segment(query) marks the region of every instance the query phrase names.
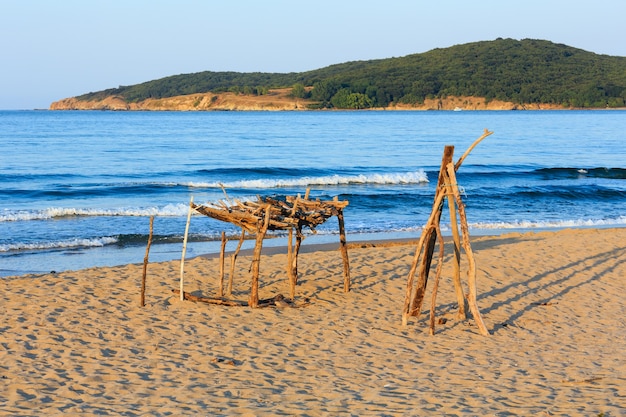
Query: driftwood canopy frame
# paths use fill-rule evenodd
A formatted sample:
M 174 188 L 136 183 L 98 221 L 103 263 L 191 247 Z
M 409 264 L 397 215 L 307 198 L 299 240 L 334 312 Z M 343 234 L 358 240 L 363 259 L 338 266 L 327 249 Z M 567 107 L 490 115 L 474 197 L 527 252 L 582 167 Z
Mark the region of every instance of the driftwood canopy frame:
M 474 258 L 469 239 L 469 231 L 465 211 L 456 178 L 456 172 L 474 147 L 492 133 L 485 129 L 484 134 L 475 141 L 455 164 L 453 160 L 454 146 L 445 146 L 432 211 L 420 238 L 408 276 L 402 322 L 406 327 L 409 316 L 418 316 L 421 311 L 436 243 L 439 244 L 438 260 L 432 293 L 430 315 L 430 333 L 434 335 L 435 327 L 435 307 L 437 291 L 442 268 L 444 253 L 444 243 L 440 228 L 440 222 L 444 205 L 444 199 L 448 202 L 454 249 L 454 273 L 453 280 L 459 309 L 458 318 L 466 319 L 465 300 L 460 277 L 461 249 L 461 237 L 464 251 L 468 259 L 468 269 L 467 274 L 469 291 L 466 296 L 468 305 L 481 334 L 485 335 L 489 334 L 478 309 L 476 301 L 476 268 Z M 457 221 L 457 209 L 460 222 L 461 234 L 460 236 Z M 418 279 L 415 283 L 415 275 L 418 271 Z
M 343 210 L 348 205 L 348 201 L 339 201 L 337 197 L 333 201 L 310 200 L 308 188 L 305 197 L 297 196 L 286 196 L 284 200 L 267 197 L 258 197 L 256 201 L 236 201 L 226 203 L 197 205 L 191 202 L 190 209 L 212 218 L 233 224 L 241 228 L 242 232 L 238 247 L 232 259 L 229 286 L 229 294 L 232 290 L 232 282 L 235 258 L 247 233 L 256 236 L 251 269 L 251 288 L 248 302 L 249 306 L 255 308 L 259 306 L 259 298 L 258 294 L 260 262 L 263 241 L 268 231 L 288 231 L 288 248 L 287 275 L 289 280 L 291 300 L 295 298 L 295 289 L 297 282 L 297 259 L 301 243 L 304 237 L 303 229 L 307 227 L 310 231 L 315 232 L 316 227 L 327 221 L 330 217 L 334 216 L 338 218 L 340 241 L 340 249 L 343 260 L 344 292 L 348 292 L 350 288 L 350 277 L 346 238 L 344 224 Z M 220 297 L 223 297 L 223 266 L 220 281 Z M 222 264 L 225 243 L 224 234 L 222 234 Z M 293 242 L 294 231 L 296 236 L 295 246 Z M 185 294 L 181 291 L 181 297 Z

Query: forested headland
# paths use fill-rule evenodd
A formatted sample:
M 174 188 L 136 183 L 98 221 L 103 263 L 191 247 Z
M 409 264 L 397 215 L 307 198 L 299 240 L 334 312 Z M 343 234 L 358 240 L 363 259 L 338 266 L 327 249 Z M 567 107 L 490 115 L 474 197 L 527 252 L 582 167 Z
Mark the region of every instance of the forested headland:
M 396 58 L 348 62 L 300 73 L 273 73 L 203 72 L 171 76 L 130 86 L 123 86 L 86 94 L 73 98 L 73 103 L 88 102 L 103 102 L 110 97 L 132 108 L 131 104 L 183 96 L 213 93 L 203 107 L 207 109 L 223 93 L 253 97 L 261 97 L 276 89 L 288 89 L 288 95 L 300 103 L 301 108 L 316 109 L 353 109 L 384 108 L 401 105 L 407 107 L 423 105 L 425 101 L 439 100 L 451 97 L 480 97 L 487 103 L 494 100 L 517 104 L 519 109 L 529 105 L 548 105 L 565 108 L 617 108 L 626 106 L 626 57 L 602 55 L 549 41 L 528 39 L 520 40 L 499 38 L 495 40 L 469 43 Z

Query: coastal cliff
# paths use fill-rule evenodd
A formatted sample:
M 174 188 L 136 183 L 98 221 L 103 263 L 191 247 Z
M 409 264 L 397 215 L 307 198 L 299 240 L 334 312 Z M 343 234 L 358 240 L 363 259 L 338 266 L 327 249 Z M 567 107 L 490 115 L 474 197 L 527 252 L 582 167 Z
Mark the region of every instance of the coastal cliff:
M 74 97 L 64 99 L 54 102 L 50 105 L 50 110 L 104 110 L 127 111 L 207 111 L 211 110 L 232 111 L 250 111 L 254 110 L 279 111 L 306 110 L 306 101 L 289 96 L 290 89 L 271 90 L 268 94 L 257 96 L 229 93 L 201 93 L 157 99 L 151 98 L 136 102 L 128 102 L 118 96 L 108 96 L 100 100 L 80 100 Z
M 103 99 L 90 101 L 80 100 L 74 97 L 64 99 L 54 102 L 50 105 L 50 110 L 100 110 L 123 111 L 296 111 L 309 110 L 314 101 L 290 97 L 291 89 L 275 89 L 264 95 L 249 95 L 229 93 L 202 93 L 178 96 L 159 99 L 149 99 L 130 103 L 118 96 L 108 96 Z M 529 110 L 562 109 L 562 106 L 550 105 L 521 105 L 509 102 L 494 100 L 489 101 L 480 97 L 448 97 L 437 99 L 426 99 L 423 104 L 417 105 L 398 104 L 394 103 L 384 108 L 375 108 L 371 110 L 504 110 Z

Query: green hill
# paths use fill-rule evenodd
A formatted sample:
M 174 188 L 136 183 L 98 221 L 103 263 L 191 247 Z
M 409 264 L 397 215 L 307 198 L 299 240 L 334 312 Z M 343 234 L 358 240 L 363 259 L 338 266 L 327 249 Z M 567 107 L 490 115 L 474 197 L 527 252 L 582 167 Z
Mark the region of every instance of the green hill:
M 626 57 L 601 55 L 549 41 L 526 39 L 522 40 L 500 39 L 464 44 L 396 58 L 349 62 L 301 73 L 271 73 L 205 72 L 177 75 L 130 86 L 124 86 L 78 96 L 78 100 L 100 100 L 109 96 L 117 96 L 130 103 L 152 98 L 164 98 L 199 93 L 228 91 L 247 94 L 264 94 L 271 88 L 294 87 L 292 93 L 302 98 L 309 98 L 319 107 L 354 108 L 385 107 L 392 103 L 420 104 L 427 98 L 458 96 L 473 96 L 525 104 L 538 103 L 587 108 L 622 107 L 626 105 Z

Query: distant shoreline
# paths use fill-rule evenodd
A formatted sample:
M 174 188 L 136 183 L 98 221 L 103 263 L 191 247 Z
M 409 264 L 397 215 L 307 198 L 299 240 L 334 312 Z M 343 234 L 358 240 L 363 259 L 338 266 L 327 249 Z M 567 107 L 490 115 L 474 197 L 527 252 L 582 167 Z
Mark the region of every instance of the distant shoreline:
M 109 111 L 263 111 L 419 111 L 519 111 L 528 110 L 532 111 L 543 110 L 622 110 L 626 108 L 587 108 L 565 107 L 553 104 L 520 104 L 497 100 L 488 100 L 482 97 L 471 97 L 459 96 L 442 98 L 426 99 L 423 104 L 411 105 L 398 103 L 388 106 L 355 110 L 351 109 L 322 109 L 310 108 L 316 104 L 315 101 L 295 98 L 290 96 L 291 88 L 271 90 L 268 94 L 258 96 L 230 93 L 201 93 L 157 99 L 148 99 L 131 104 L 119 96 L 109 96 L 99 100 L 89 101 L 81 100 L 75 97 L 67 98 L 54 102 L 50 105 L 49 110 L 86 110 Z

